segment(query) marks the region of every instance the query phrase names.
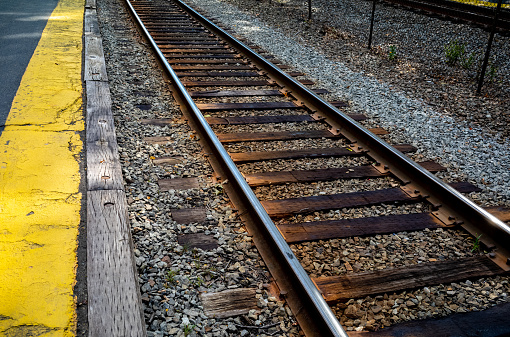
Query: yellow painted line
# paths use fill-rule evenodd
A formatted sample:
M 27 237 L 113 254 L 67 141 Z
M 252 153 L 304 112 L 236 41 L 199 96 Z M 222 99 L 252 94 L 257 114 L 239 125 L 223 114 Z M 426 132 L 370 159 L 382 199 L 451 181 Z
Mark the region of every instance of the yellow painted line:
M 454 0 L 454 1 L 472 5 L 476 6 L 485 7 L 491 7 L 496 8 L 497 6 L 497 1 L 496 3 L 480 0 Z M 508 4 L 502 4 L 502 8 L 510 8 L 510 5 Z
M 47 24 L 37 47 L 23 77 L 6 122 L 6 126 L 0 138 L 0 336 L 75 336 L 76 319 L 73 289 L 75 283 L 77 239 L 82 195 L 79 191 L 80 178 L 79 159 L 82 143 L 79 132 L 83 130 L 81 65 L 84 0 L 60 0 Z

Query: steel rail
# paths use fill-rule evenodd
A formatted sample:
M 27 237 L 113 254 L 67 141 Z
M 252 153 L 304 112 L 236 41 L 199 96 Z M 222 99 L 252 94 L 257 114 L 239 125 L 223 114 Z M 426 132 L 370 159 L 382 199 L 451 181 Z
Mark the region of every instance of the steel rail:
M 179 0 L 174 0 L 178 5 L 210 30 L 246 56 L 254 63 L 266 72 L 272 79 L 292 92 L 293 96 L 304 103 L 313 111 L 317 111 L 325 115 L 327 121 L 351 141 L 357 144 L 357 148 L 366 152 L 370 157 L 388 167 L 394 175 L 410 187 L 412 191 L 418 191 L 417 195 L 427 199 L 438 208 L 437 214 L 448 223 L 448 219 L 455 219 L 452 224 L 461 225 L 474 236 L 483 235 L 480 239 L 488 248 L 497 247 L 497 257 L 496 261 L 504 270 L 510 270 L 507 262 L 510 255 L 510 227 L 489 213 L 459 192 L 445 183 L 394 148 L 344 114 L 293 78 L 288 75 L 227 32 L 216 25 L 188 5 Z
M 302 289 L 301 295 L 306 298 L 300 299 L 312 305 L 301 309 L 312 312 L 310 318 L 315 321 L 308 322 L 316 327 L 309 335 L 318 336 L 331 336 L 348 337 L 328 305 L 300 263 L 244 178 L 194 102 L 144 25 L 142 21 L 131 4 L 130 0 L 126 0 L 127 5 L 140 28 L 159 58 L 175 88 L 175 92 L 192 115 L 203 136 L 207 137 L 207 142 L 228 175 L 229 182 L 237 187 L 237 192 L 242 191 L 242 197 L 250 207 L 250 215 L 256 217 L 266 233 L 266 239 L 271 241 L 278 254 L 278 261 L 283 264 L 285 268 L 289 273 L 293 286 Z

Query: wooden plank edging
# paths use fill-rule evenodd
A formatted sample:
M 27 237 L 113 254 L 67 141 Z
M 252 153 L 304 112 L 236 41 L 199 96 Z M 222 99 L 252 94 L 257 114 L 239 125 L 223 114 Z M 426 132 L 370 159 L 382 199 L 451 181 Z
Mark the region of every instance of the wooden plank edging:
M 119 337 L 123 336 L 142 337 L 147 336 L 133 250 L 133 243 L 130 230 L 126 199 L 111 107 L 111 100 L 106 67 L 95 7 L 95 0 L 88 0 L 85 8 L 84 39 L 84 69 L 83 76 L 86 98 L 87 190 L 87 277 L 89 337 L 108 336 Z

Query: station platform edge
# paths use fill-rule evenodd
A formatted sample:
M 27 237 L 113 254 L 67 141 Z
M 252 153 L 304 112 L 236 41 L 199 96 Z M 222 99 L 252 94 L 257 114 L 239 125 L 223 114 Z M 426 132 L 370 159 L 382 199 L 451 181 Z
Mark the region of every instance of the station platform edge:
M 59 0 L 44 29 L 41 37 L 23 76 L 0 136 L 0 336 L 74 336 L 76 332 L 76 304 L 74 289 L 76 280 L 78 233 L 81 217 L 83 192 L 79 189 L 83 179 L 80 169 L 82 162 L 84 119 L 82 105 L 82 48 L 84 0 Z

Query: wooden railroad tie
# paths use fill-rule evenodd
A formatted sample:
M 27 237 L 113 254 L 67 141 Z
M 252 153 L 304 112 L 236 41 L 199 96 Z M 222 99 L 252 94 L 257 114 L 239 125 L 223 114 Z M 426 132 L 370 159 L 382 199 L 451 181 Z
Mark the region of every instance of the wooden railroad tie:
M 322 293 L 326 301 L 330 302 L 339 301 L 345 301 L 354 298 L 361 298 L 378 294 L 400 291 L 445 283 L 459 282 L 468 279 L 474 279 L 482 277 L 501 275 L 505 272 L 486 256 L 471 257 L 437 262 L 422 263 L 409 266 L 373 271 L 346 274 L 341 276 L 320 277 L 312 279 Z
M 338 157 L 343 156 L 362 156 L 363 153 L 353 151 L 347 148 L 339 147 L 335 147 L 333 148 L 324 148 L 280 151 L 258 151 L 239 153 L 229 153 L 232 159 L 236 163 L 243 163 L 267 160 L 287 159 L 310 158 Z M 414 146 L 407 144 L 402 144 L 398 145 L 394 145 L 395 148 L 404 153 L 414 152 L 417 150 Z

